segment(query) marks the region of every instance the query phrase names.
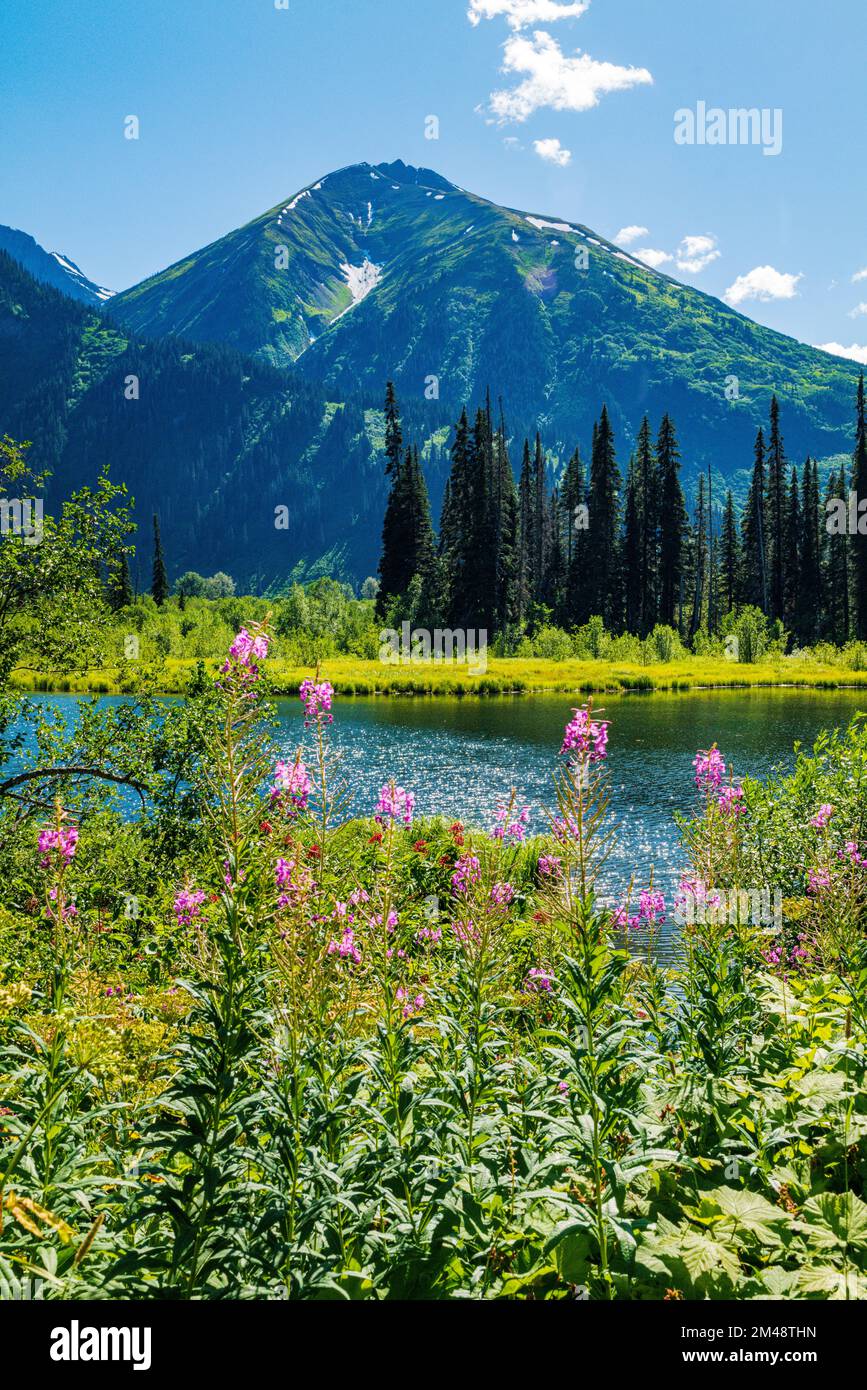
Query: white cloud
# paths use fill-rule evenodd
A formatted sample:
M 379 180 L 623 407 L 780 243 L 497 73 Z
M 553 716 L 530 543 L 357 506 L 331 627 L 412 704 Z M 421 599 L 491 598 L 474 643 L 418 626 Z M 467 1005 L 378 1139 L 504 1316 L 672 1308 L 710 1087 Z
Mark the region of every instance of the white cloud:
M 855 273 L 852 277 L 852 283 L 856 283 L 867 280 L 867 266 Z
M 707 235 L 688 235 L 683 237 L 677 251 L 677 267 L 680 271 L 695 274 L 701 273 L 707 266 L 720 257 L 715 237 Z
M 837 342 L 830 342 L 816 345 L 819 349 L 832 354 L 849 359 L 867 366 L 867 345 L 852 344 L 847 347 Z
M 627 247 L 632 244 L 641 237 L 648 235 L 649 229 L 646 227 L 635 225 L 630 225 L 619 230 L 613 239 L 615 244 L 622 247 Z
M 492 19 L 500 15 L 504 16 L 511 27 L 516 30 L 533 23 L 542 22 L 546 23 L 568 18 L 578 18 L 588 10 L 592 0 L 471 0 L 468 15 L 471 24 L 476 26 L 484 19 Z
M 550 108 L 560 111 L 584 112 L 598 105 L 601 96 L 643 84 L 652 84 L 653 78 L 646 69 L 599 62 L 579 50 L 574 58 L 565 55 L 554 38 L 544 31 L 535 31 L 531 39 L 516 35 L 506 41 L 502 71 L 507 74 L 527 74 L 516 87 L 496 91 L 491 94 L 490 109 L 497 122 L 524 122 L 539 109 Z
M 850 318 L 854 318 L 867 315 L 867 302 L 863 301 L 847 313 Z
M 563 167 L 567 166 L 571 161 L 572 155 L 571 151 L 562 147 L 558 138 L 548 138 L 534 141 L 534 149 L 537 155 L 544 161 Z
M 640 248 L 633 253 L 636 257 L 652 268 L 657 269 L 661 266 L 672 261 L 673 259 L 672 255 L 661 250 L 650 248 Z
M 749 300 L 755 300 L 763 302 L 790 299 L 796 296 L 798 283 L 804 277 L 800 274 L 795 275 L 778 271 L 770 265 L 756 267 L 745 275 L 739 276 L 725 292 L 723 297 L 727 303 L 735 307 Z

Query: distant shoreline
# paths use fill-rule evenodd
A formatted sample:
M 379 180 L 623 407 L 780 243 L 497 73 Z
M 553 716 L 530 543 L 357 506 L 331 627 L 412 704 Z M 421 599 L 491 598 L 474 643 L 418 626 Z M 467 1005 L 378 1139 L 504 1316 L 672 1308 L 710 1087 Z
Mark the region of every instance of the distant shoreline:
M 465 667 L 452 663 L 419 663 L 409 666 L 389 666 L 381 663 L 341 657 L 321 661 L 320 677 L 331 682 L 337 695 L 385 698 L 480 698 L 567 694 L 687 693 L 720 690 L 743 691 L 765 689 L 802 691 L 867 690 L 867 672 L 791 658 L 755 665 L 700 658 L 648 665 L 602 661 L 549 661 L 533 658 L 491 658 L 486 673 L 469 676 Z M 133 695 L 147 672 L 149 689 L 165 695 L 184 695 L 198 664 L 196 658 L 169 658 L 163 663 L 128 663 L 125 667 L 65 675 L 22 672 L 14 674 L 11 689 L 24 694 Z M 276 696 L 294 697 L 302 680 L 315 668 L 277 661 L 269 662 L 270 687 Z M 202 662 L 207 676 L 215 676 L 221 663 L 208 659 Z

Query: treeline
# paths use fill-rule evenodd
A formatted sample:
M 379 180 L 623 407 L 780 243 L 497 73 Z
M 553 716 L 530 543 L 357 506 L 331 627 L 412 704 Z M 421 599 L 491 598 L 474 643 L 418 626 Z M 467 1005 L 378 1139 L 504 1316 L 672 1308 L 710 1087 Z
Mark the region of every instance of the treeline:
M 731 492 L 715 497 L 711 472 L 701 476 L 689 511 L 681 482 L 681 458 L 674 421 L 665 413 L 655 432 L 645 416 L 623 476 L 606 407 L 594 426 L 588 468 L 578 448 L 556 473 L 549 465 L 540 435 L 524 444 L 516 482 L 502 407 L 494 414 L 490 394 L 471 422 L 465 408 L 455 428 L 439 533 L 436 537 L 418 447 L 405 441 L 393 384 L 387 386 L 385 447 L 390 490 L 384 523 L 377 615 L 397 621 L 409 618 L 419 626 L 486 629 L 492 637 L 519 636 L 550 623 L 572 632 L 598 615 L 610 632 L 648 636 L 658 624 L 674 627 L 685 641 L 720 634 L 732 614 L 751 605 L 804 644 L 867 639 L 867 432 L 863 373 L 857 392 L 854 454 L 821 483 L 817 461 L 807 457 L 800 471 L 786 459 L 779 402 L 772 398 L 768 428 L 757 431 L 749 496 L 739 511 Z

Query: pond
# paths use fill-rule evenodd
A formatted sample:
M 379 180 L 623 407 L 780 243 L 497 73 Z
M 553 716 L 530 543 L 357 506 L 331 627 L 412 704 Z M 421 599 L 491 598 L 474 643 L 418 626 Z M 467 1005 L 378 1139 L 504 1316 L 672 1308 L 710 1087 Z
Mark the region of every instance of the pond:
M 611 721 L 608 764 L 612 823 L 619 827 L 616 844 L 600 883 L 607 898 L 620 898 L 634 875 L 637 889 L 646 885 L 652 868 L 655 884 L 670 896 L 684 860 L 673 812 L 688 812 L 695 804 L 692 763 L 696 750 L 716 743 L 737 775 L 766 776 L 776 768 L 791 769 L 795 742 L 810 745 L 821 728 L 844 725 L 866 704 L 864 692 L 773 689 L 595 697 L 594 708 Z M 352 812 L 371 814 L 381 785 L 392 778 L 416 794 L 416 815 L 437 814 L 492 828 L 498 807 L 515 787 L 519 804 L 531 806 L 530 830 L 542 831 L 547 823 L 541 808 L 554 805 L 553 783 L 564 727 L 579 696 L 558 695 L 488 699 L 384 698 L 335 699 L 331 737 L 341 755 L 340 776 L 352 790 Z M 287 757 L 306 738 L 298 700 L 279 700 L 280 735 Z M 44 702 L 74 713 L 75 696 L 48 696 Z
M 822 728 L 846 724 L 867 703 L 863 692 L 766 690 L 595 697 L 594 708 L 611 721 L 608 764 L 612 820 L 620 830 L 602 879 L 607 892 L 622 893 L 634 872 L 637 887 L 643 887 L 652 866 L 655 882 L 668 893 L 676 883 L 683 860 L 674 811 L 688 812 L 696 803 L 692 763 L 696 750 L 716 743 L 737 775 L 765 776 L 777 767 L 792 768 L 796 741 L 809 745 Z M 543 830 L 547 824 L 541 806 L 554 807 L 553 778 L 564 728 L 577 697 L 560 695 L 486 699 L 336 699 L 331 737 L 342 752 L 341 773 L 354 792 L 353 808 L 369 814 L 382 783 L 392 778 L 416 794 L 416 814 L 439 814 L 490 827 L 495 824 L 497 807 L 515 787 L 519 804 L 531 806 L 531 829 Z M 280 700 L 280 715 L 289 754 L 303 731 L 298 701 Z

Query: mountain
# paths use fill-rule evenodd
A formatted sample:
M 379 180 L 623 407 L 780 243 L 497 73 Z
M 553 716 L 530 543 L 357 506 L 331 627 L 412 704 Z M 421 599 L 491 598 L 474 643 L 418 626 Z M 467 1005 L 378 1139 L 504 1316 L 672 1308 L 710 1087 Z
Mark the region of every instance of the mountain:
M 505 208 L 467 192 L 436 173 L 396 163 L 360 164 L 327 175 L 239 229 L 111 300 L 110 314 L 138 334 L 224 343 L 276 366 L 289 366 L 339 400 L 360 389 L 379 399 L 386 378 L 393 377 L 402 401 L 436 394 L 452 417 L 464 402 L 477 402 L 488 387 L 503 396 L 509 425 L 519 438 L 539 427 L 554 462 L 567 458 L 577 442 L 587 449 L 594 419 L 606 401 L 623 456 L 631 449 L 645 410 L 655 423 L 667 409 L 678 426 L 687 482 L 706 467 L 743 494 L 756 428 L 766 420 L 772 393 L 780 397 L 788 451 L 793 460 L 832 456 L 849 449 L 857 366 L 754 323 L 722 302 L 650 268 L 578 222 Z M 726 398 L 730 378 L 737 378 L 738 399 Z
M 150 587 L 150 518 L 158 512 L 171 580 L 191 567 L 207 574 L 222 569 L 232 574 L 243 592 L 282 589 L 292 577 L 305 580 L 327 572 L 356 581 L 375 571 L 385 502 L 382 416 L 355 395 L 339 403 L 305 380 L 220 346 L 183 344 L 180 340 L 140 341 L 93 310 L 36 281 L 19 263 L 0 251 L 0 433 L 31 442 L 31 462 L 52 472 L 47 499 L 52 505 L 76 487 L 93 482 L 104 463 L 134 498 L 138 535 L 137 577 L 142 588 Z M 275 508 L 289 507 L 289 529 L 275 528 Z M 410 426 L 419 433 L 424 422 L 409 411 Z
M 51 286 L 72 299 L 94 306 L 101 305 L 111 298 L 113 292 L 100 286 L 89 280 L 72 260 L 58 252 L 48 252 L 30 235 L 22 231 L 5 226 L 0 226 L 0 250 L 5 251 L 22 265 L 40 282 Z

